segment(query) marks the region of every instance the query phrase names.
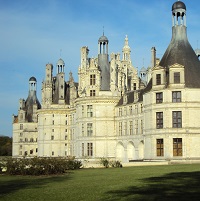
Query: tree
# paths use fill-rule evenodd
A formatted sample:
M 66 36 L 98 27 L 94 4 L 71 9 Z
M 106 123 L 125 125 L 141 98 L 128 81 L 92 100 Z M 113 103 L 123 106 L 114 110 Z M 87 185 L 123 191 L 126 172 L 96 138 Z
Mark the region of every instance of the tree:
M 11 138 L 7 136 L 0 136 L 0 156 L 11 156 L 12 154 L 12 138 Z

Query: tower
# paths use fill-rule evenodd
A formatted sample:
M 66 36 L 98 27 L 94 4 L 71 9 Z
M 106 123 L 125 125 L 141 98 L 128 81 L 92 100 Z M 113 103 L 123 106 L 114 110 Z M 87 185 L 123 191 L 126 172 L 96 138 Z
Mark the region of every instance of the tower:
M 40 109 L 41 107 L 41 106 L 37 98 L 36 93 L 37 85 L 37 81 L 35 77 L 31 77 L 29 80 L 29 94 L 27 99 L 25 103 L 26 119 L 27 122 L 37 122 L 37 118 L 36 113 L 37 109 Z
M 100 37 L 98 41 L 98 63 L 101 73 L 101 77 L 100 86 L 101 84 L 100 90 L 103 91 L 109 91 L 110 89 L 110 68 L 109 63 L 108 48 L 108 44 L 109 42 L 107 37 L 106 36 L 105 37 L 103 32 L 103 35 L 103 36 Z
M 42 107 L 44 108 L 49 107 L 52 102 L 52 81 L 53 65 L 51 64 L 47 64 L 46 67 L 45 79 L 42 84 Z
M 125 39 L 125 43 L 122 51 L 123 53 L 123 59 L 121 60 L 125 61 L 129 61 L 130 63 L 130 56 L 131 50 L 128 43 L 128 36 L 126 35 Z
M 200 87 L 200 81 L 199 77 L 200 71 L 200 63 L 196 54 L 190 44 L 187 37 L 186 15 L 186 8 L 185 4 L 181 1 L 178 1 L 173 4 L 172 9 L 172 38 L 170 43 L 165 53 L 160 62 L 159 66 L 163 67 L 166 72 L 166 81 L 163 80 L 163 84 L 168 85 L 171 81 L 172 83 L 173 77 L 172 79 L 173 73 L 171 72 L 170 74 L 170 66 L 177 64 L 184 66 L 184 71 L 182 68 L 182 74 L 180 71 L 180 76 L 185 84 L 186 87 L 192 87 L 190 88 L 196 87 L 194 88 Z

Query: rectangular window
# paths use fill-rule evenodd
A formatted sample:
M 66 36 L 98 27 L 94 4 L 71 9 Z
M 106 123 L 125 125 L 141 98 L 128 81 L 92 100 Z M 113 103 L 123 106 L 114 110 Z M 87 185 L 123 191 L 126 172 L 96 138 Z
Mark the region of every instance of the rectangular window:
M 161 83 L 161 74 L 156 74 L 156 85 L 160 85 Z
M 143 134 L 143 120 L 141 120 L 141 134 Z
M 143 104 L 140 105 L 141 110 L 141 114 L 143 111 Z
M 52 140 L 54 140 L 54 136 L 52 134 L 51 139 Z
M 173 156 L 182 156 L 182 138 L 173 138 Z
M 138 120 L 135 120 L 135 133 L 137 136 L 138 132 Z
M 181 102 L 181 91 L 173 91 L 172 94 L 172 102 Z
M 130 121 L 129 123 L 130 131 L 130 135 L 133 135 L 133 121 Z
M 119 108 L 119 116 L 122 116 L 122 108 Z
M 156 93 L 156 103 L 162 103 L 163 101 L 163 93 L 161 91 L 160 93 Z
M 93 115 L 93 109 L 92 105 L 87 105 L 87 117 L 92 117 Z
M 180 72 L 174 72 L 174 83 L 180 83 Z
M 122 122 L 119 122 L 119 136 L 122 136 Z
M 91 75 L 90 76 L 90 85 L 95 85 L 96 83 L 96 76 L 97 75 L 93 74 Z
M 93 143 L 87 143 L 87 155 L 89 156 L 93 156 Z
M 162 129 L 163 127 L 163 112 L 156 112 L 156 128 L 158 129 Z
M 23 124 L 20 124 L 20 130 L 24 129 L 23 128 Z
M 180 111 L 173 111 L 172 114 L 173 128 L 182 128 L 182 112 Z
M 82 132 L 82 136 L 84 136 L 84 124 L 82 124 L 82 130 L 81 128 Z
M 127 122 L 124 122 L 124 135 L 127 135 Z
M 82 106 L 82 117 L 84 117 L 84 106 Z
M 82 158 L 84 155 L 84 143 L 82 143 Z
M 95 90 L 90 90 L 90 96 L 95 96 Z
M 127 109 L 128 108 L 124 107 L 124 115 L 127 115 Z
M 135 114 L 138 114 L 138 105 L 135 105 Z
M 52 156 L 54 156 L 54 151 L 52 151 Z
M 134 83 L 133 88 L 133 90 L 136 90 L 137 88 L 136 83 Z
M 87 123 L 87 136 L 89 137 L 93 135 L 93 128 L 91 127 L 93 127 L 92 123 Z
M 65 135 L 65 140 L 67 140 L 67 135 Z
M 52 125 L 54 125 L 54 119 L 52 122 Z
M 129 114 L 132 115 L 132 106 L 129 106 Z
M 159 139 L 155 140 L 157 141 L 157 156 L 164 156 L 164 143 L 163 139 Z

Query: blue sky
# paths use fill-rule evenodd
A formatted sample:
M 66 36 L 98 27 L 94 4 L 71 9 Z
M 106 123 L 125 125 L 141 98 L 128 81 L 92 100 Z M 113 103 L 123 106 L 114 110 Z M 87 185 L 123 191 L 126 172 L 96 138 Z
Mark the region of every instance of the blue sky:
M 125 35 L 128 35 L 129 40 L 129 44 L 132 50 L 131 55 L 133 65 L 139 69 L 150 65 L 150 54 L 151 47 L 155 46 L 157 50 L 157 57 L 162 57 L 171 39 L 171 8 L 175 0 L 5 0 L 0 0 L 0 66 L 1 70 L 0 77 L 0 135 L 12 136 L 12 114 L 17 114 L 18 110 L 18 100 L 22 98 L 26 99 L 28 95 L 28 81 L 31 76 L 37 77 L 37 95 L 41 102 L 41 83 L 44 78 L 45 72 L 45 65 L 50 62 L 55 66 L 60 56 L 65 62 L 66 67 L 65 72 L 67 81 L 69 72 L 72 71 L 75 80 L 78 81 L 77 71 L 80 64 L 80 48 L 83 46 L 88 46 L 90 50 L 89 57 L 96 57 L 98 49 L 98 38 L 102 35 L 104 26 L 104 32 L 109 40 L 109 53 L 122 51 Z M 200 47 L 200 7 L 199 0 L 184 0 L 187 7 L 187 17 L 188 37 L 190 42 L 194 49 L 196 49 L 198 39 Z M 56 74 L 56 70 L 54 66 L 54 75 Z

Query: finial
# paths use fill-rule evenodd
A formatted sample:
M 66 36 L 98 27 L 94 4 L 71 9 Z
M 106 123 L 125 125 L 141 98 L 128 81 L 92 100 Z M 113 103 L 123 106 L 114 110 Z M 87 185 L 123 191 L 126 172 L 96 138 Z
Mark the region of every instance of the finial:
M 103 37 L 104 35 L 104 25 L 103 27 Z
M 62 49 L 60 49 L 60 59 L 62 54 Z

